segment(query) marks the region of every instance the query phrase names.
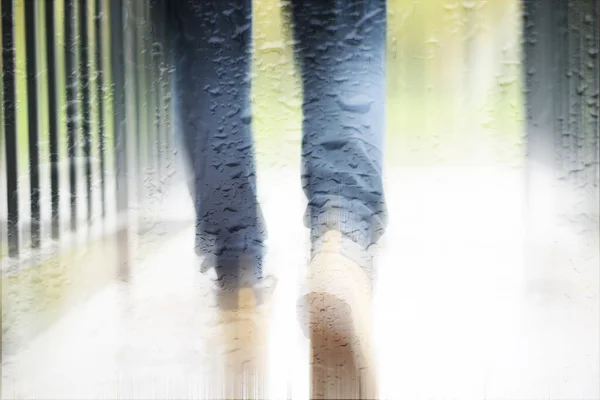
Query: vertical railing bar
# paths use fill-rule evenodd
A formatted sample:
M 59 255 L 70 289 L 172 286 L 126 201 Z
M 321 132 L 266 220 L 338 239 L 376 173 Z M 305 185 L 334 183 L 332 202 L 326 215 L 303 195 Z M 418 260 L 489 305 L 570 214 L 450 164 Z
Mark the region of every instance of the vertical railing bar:
M 596 83 L 595 87 L 596 91 L 599 95 L 596 97 L 595 116 L 595 161 L 596 170 L 594 182 L 596 186 L 596 200 L 600 202 L 600 115 L 600 48 L 600 1 L 596 1 L 595 4 L 594 17 L 595 25 L 594 29 L 595 33 L 594 41 L 596 48 L 596 59 L 595 63 L 596 67 Z
M 122 279 L 126 280 L 128 276 L 129 248 L 129 223 L 128 219 L 129 197 L 127 161 L 127 148 L 128 144 L 127 133 L 125 129 L 126 113 L 125 104 L 126 106 L 124 47 L 124 13 L 122 0 L 112 0 L 110 4 L 111 41 L 112 88 L 114 96 L 114 119 L 113 126 L 115 138 L 115 159 L 116 201 L 118 228 L 117 241 L 119 245 L 119 274 Z
M 585 84 L 585 78 L 583 69 L 582 42 L 585 35 L 581 33 L 584 29 L 583 23 L 581 22 L 576 29 L 569 28 L 569 36 L 571 40 L 569 44 L 569 60 L 574 71 L 573 77 L 576 77 L 576 81 L 569 80 L 570 87 L 570 91 L 576 99 L 571 100 L 576 104 L 570 103 L 574 106 L 575 110 L 569 110 L 569 115 L 574 117 L 573 126 L 569 126 L 569 131 L 572 135 L 572 144 L 573 148 L 572 152 L 574 159 L 571 164 L 572 168 L 579 170 L 584 168 L 584 149 L 580 148 L 582 142 L 581 137 L 585 132 L 582 113 L 585 101 L 584 93 L 578 93 L 580 87 L 574 87 L 575 81 L 580 85 Z M 574 13 L 574 20 L 577 21 L 583 21 L 583 17 L 580 13 L 580 5 L 577 2 L 568 4 L 571 9 L 569 11 Z M 574 177 L 576 187 L 580 188 L 583 181 L 584 173 L 576 173 Z M 569 15 L 572 21 L 572 15 Z M 570 114 L 574 111 L 574 115 Z
M 28 123 L 29 175 L 30 191 L 30 203 L 31 247 L 35 248 L 39 248 L 41 239 L 40 230 L 40 187 L 39 164 L 40 159 L 39 146 L 38 105 L 36 40 L 35 0 L 26 0 L 24 5 L 25 7 L 25 34 L 27 85 Z
M 144 58 L 146 97 L 147 121 L 147 129 L 146 133 L 147 137 L 147 147 L 146 151 L 148 152 L 147 168 L 149 173 L 147 178 L 150 182 L 154 180 L 154 169 L 156 158 L 154 152 L 154 146 L 153 142 L 155 141 L 154 130 L 154 119 L 153 88 L 153 77 L 151 64 L 152 62 L 152 51 L 150 33 L 150 23 L 147 3 L 146 5 L 145 3 L 143 8 L 144 22 Z
M 564 53 L 568 53 L 568 40 L 567 31 L 564 31 L 564 27 L 568 27 L 568 13 L 566 8 L 566 4 L 563 0 L 557 1 L 555 0 L 552 6 L 554 10 L 552 16 L 551 27 L 557 49 L 554 53 L 553 74 L 552 79 L 555 83 L 555 92 L 557 95 L 553 110 L 554 115 L 561 117 L 554 120 L 553 140 L 553 144 L 557 166 L 553 172 L 555 178 L 563 176 L 568 168 L 567 161 L 568 157 L 562 149 L 563 145 L 563 135 L 565 128 L 568 124 L 568 111 L 569 106 L 564 101 L 566 94 L 568 97 L 568 83 L 562 78 L 569 61 L 564 59 Z
M 169 164 L 173 164 L 173 158 L 174 144 L 172 128 L 173 124 L 172 107 L 172 56 L 171 31 L 168 22 L 168 18 L 170 18 L 170 11 L 168 0 L 164 0 L 160 2 L 163 4 L 163 22 L 165 25 L 164 52 L 165 58 L 165 70 L 166 78 L 164 83 L 166 96 L 165 102 L 166 122 L 166 128 L 167 136 L 166 141 L 169 160 Z
M 596 213 L 596 217 L 598 217 L 598 208 L 597 206 L 600 202 L 600 114 L 600 29 L 600 1 L 596 0 L 593 5 L 593 35 L 592 39 L 596 50 L 595 59 L 595 84 L 593 88 L 597 94 L 595 98 L 594 107 L 595 116 L 593 118 L 593 138 L 592 143 L 594 148 L 593 150 L 594 154 L 592 160 L 595 171 L 592 172 L 591 182 L 595 188 L 592 200 L 592 204 L 594 204 L 594 210 Z
M 137 62 L 139 75 L 137 79 L 137 83 L 139 96 L 140 115 L 138 120 L 140 128 L 139 132 L 138 155 L 140 167 L 140 173 L 138 177 L 141 189 L 139 206 L 142 207 L 146 197 L 146 182 L 148 174 L 148 169 L 150 161 L 148 151 L 148 131 L 149 127 L 148 122 L 149 117 L 147 80 L 146 61 L 147 57 L 145 37 L 145 16 L 143 10 L 144 6 L 142 2 L 138 5 L 136 19 L 138 55 Z
M 106 218 L 106 166 L 105 143 L 105 128 L 104 105 L 104 97 L 105 93 L 104 88 L 103 46 L 103 33 L 102 24 L 104 16 L 102 10 L 102 0 L 95 0 L 95 11 L 96 15 L 94 19 L 95 23 L 95 37 L 96 41 L 95 52 L 95 57 L 97 74 L 96 79 L 96 86 L 98 106 L 98 137 L 100 172 L 101 208 L 101 214 L 102 218 Z
M 150 0 L 148 7 L 149 11 L 150 31 L 152 55 L 152 61 L 151 66 L 154 78 L 153 82 L 154 94 L 154 114 L 155 142 L 154 146 L 156 154 L 156 165 L 157 181 L 162 183 L 162 165 L 163 167 L 161 146 L 163 145 L 162 138 L 162 128 L 161 93 L 162 77 L 160 71 L 160 54 L 161 50 L 160 39 L 158 29 L 156 9 L 156 1 Z
M 168 111 L 169 97 L 168 92 L 169 94 L 168 49 L 169 44 L 168 39 L 168 34 L 166 25 L 167 11 L 165 1 L 162 0 L 157 2 L 160 3 L 159 16 L 161 31 L 160 30 L 162 48 L 161 57 L 162 92 L 163 102 L 163 111 L 162 109 L 164 120 L 163 124 L 164 136 L 164 142 L 163 149 L 165 157 L 165 172 L 168 173 L 166 169 L 168 164 L 170 161 L 170 140 L 169 121 L 170 117 Z
M 16 111 L 15 51 L 14 14 L 14 0 L 2 0 L 2 48 L 3 52 L 2 67 L 4 114 L 5 151 L 6 165 L 7 224 L 8 244 L 8 257 L 19 257 L 19 219 L 18 186 L 17 126 Z
M 133 57 L 134 80 L 133 84 L 134 90 L 133 96 L 134 96 L 135 133 L 135 142 L 136 140 L 135 150 L 136 185 L 137 189 L 138 203 L 142 197 L 143 192 L 142 177 L 141 142 L 141 125 L 140 120 L 141 114 L 140 103 L 141 99 L 140 92 L 140 58 L 139 19 L 140 2 L 135 2 L 132 6 L 132 18 L 134 22 L 132 27 Z
M 150 118 L 149 101 L 149 95 L 147 83 L 147 78 L 148 74 L 146 69 L 147 61 L 146 28 L 146 19 L 144 11 L 145 4 L 140 1 L 138 9 L 138 14 L 136 19 L 138 27 L 138 45 L 139 49 L 138 62 L 140 74 L 138 82 L 138 87 L 140 95 L 140 135 L 139 139 L 140 141 L 138 157 L 141 159 L 141 169 L 139 178 L 141 183 L 141 192 L 139 205 L 142 209 L 147 198 L 148 190 L 149 168 L 151 164 L 151 158 L 148 150 L 149 142 L 149 132 L 150 126 L 148 122 Z
M 113 71 L 113 80 L 114 102 L 115 113 L 114 123 L 116 163 L 115 165 L 117 178 L 117 186 L 118 210 L 123 212 L 125 204 L 127 187 L 124 183 L 125 167 L 126 165 L 124 157 L 126 153 L 124 147 L 126 143 L 126 137 L 124 128 L 125 108 L 125 91 L 123 33 L 123 13 L 121 0 L 112 0 L 111 5 L 111 51 Z
M 158 126 L 157 133 L 157 147 L 159 174 L 159 181 L 162 182 L 164 163 L 164 126 L 163 103 L 163 81 L 164 77 L 162 73 L 162 58 L 163 48 L 161 34 L 161 30 L 159 14 L 159 2 L 155 0 L 151 0 L 151 11 L 154 35 L 155 59 L 156 89 L 156 109 Z
M 561 174 L 564 178 L 568 188 L 576 187 L 579 173 L 572 174 L 577 168 L 578 155 L 577 144 L 577 135 L 579 131 L 577 126 L 579 110 L 577 108 L 579 101 L 577 92 L 577 88 L 581 83 L 578 66 L 580 59 L 578 52 L 578 42 L 577 44 L 579 26 L 577 26 L 577 10 L 573 0 L 566 0 L 565 5 L 564 15 L 565 25 L 568 29 L 565 34 L 564 41 L 565 54 L 568 54 L 567 58 L 564 62 L 564 68 L 563 73 L 570 74 L 570 79 L 565 79 L 564 88 L 566 95 L 562 100 L 564 104 L 563 107 L 564 122 L 563 129 L 558 133 L 564 137 L 560 144 L 563 154 L 563 170 Z
M 76 145 L 77 125 L 76 121 L 77 115 L 77 92 L 76 88 L 77 84 L 76 49 L 75 36 L 75 0 L 67 0 L 64 9 L 65 17 L 64 21 L 65 49 L 65 59 L 67 114 L 67 144 L 68 150 L 69 172 L 70 212 L 70 226 L 71 230 L 76 230 L 77 226 L 77 185 L 76 162 Z
M 59 214 L 60 202 L 59 177 L 59 139 L 57 113 L 58 114 L 55 49 L 56 48 L 55 37 L 55 27 L 54 14 L 55 0 L 47 0 L 45 7 L 46 37 L 46 53 L 48 73 L 48 110 L 50 163 L 51 217 L 51 237 L 56 240 L 60 238 L 60 218 Z
M 80 0 L 78 9 L 79 23 L 79 39 L 80 49 L 79 67 L 81 94 L 82 149 L 83 153 L 84 174 L 86 186 L 86 201 L 87 217 L 88 223 L 92 218 L 92 182 L 91 149 L 90 100 L 89 54 L 88 53 L 89 40 L 88 29 L 88 11 L 87 0 Z
M 159 129 L 160 125 L 160 114 L 158 113 L 159 105 L 157 102 L 158 90 L 157 61 L 155 26 L 151 11 L 150 0 L 147 5 L 149 36 L 150 41 L 149 45 L 150 55 L 150 62 L 149 67 L 151 75 L 152 104 L 153 122 L 152 128 L 154 133 L 154 142 L 152 145 L 154 156 L 155 182 L 160 182 L 160 154 L 159 150 L 160 142 L 160 133 Z

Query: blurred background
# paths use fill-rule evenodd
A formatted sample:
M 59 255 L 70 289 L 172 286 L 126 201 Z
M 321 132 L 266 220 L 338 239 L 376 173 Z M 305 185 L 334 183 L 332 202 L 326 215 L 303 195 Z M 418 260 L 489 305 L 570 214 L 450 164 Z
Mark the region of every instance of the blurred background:
M 267 267 L 280 281 L 266 305 L 225 317 L 211 303 L 207 278 L 200 274 L 193 253 L 193 210 L 183 183 L 184 173 L 172 135 L 169 51 L 165 37 L 164 1 L 151 0 L 1 0 L 2 55 L 0 161 L 0 258 L 2 270 L 2 398 L 106 396 L 184 396 L 306 398 L 306 344 L 294 320 L 293 301 L 308 253 L 307 233 L 301 223 L 305 201 L 300 188 L 301 100 L 299 74 L 293 60 L 291 33 L 281 0 L 254 0 L 253 126 L 256 143 L 260 195 L 271 234 Z M 385 176 L 391 225 L 379 249 L 380 278 L 375 305 L 382 352 L 382 398 L 485 398 L 600 398 L 599 307 L 599 2 L 595 0 L 388 0 L 387 118 Z

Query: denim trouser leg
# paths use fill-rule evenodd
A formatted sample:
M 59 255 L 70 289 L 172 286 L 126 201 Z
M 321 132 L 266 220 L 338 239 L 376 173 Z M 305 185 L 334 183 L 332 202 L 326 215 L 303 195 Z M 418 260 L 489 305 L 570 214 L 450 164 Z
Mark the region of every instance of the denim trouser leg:
M 339 230 L 349 239 L 364 249 L 377 240 L 385 228 L 386 216 L 382 183 L 382 162 L 385 116 L 385 62 L 386 0 L 291 0 L 296 52 L 302 73 L 303 89 L 303 110 L 302 180 L 308 203 L 305 218 L 315 245 L 327 230 Z M 197 245 L 204 253 L 233 256 L 241 254 L 261 255 L 264 231 L 256 196 L 254 156 L 250 126 L 250 80 L 251 0 L 179 0 L 171 2 L 175 17 L 175 94 L 178 130 L 185 144 L 185 151 L 193 172 L 192 193 L 195 197 L 197 217 Z
M 250 98 L 251 28 L 251 0 L 179 0 L 170 2 L 170 27 L 173 33 L 174 97 L 177 135 L 190 170 L 190 190 L 195 203 L 196 219 L 196 252 L 218 261 L 220 268 L 235 268 L 242 259 L 259 267 L 265 233 L 257 200 L 254 153 L 251 128 Z
M 301 68 L 303 87 L 303 171 L 302 182 L 309 204 L 304 218 L 312 232 L 313 244 L 328 230 L 338 229 L 348 238 L 366 248 L 380 237 L 386 225 L 386 208 L 384 202 L 382 179 L 382 169 L 385 122 L 385 76 L 386 0 L 292 0 L 292 14 L 297 58 Z

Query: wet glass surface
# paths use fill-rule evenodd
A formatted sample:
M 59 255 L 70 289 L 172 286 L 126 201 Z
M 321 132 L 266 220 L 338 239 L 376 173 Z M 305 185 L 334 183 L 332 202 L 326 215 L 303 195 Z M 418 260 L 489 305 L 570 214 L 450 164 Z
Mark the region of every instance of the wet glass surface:
M 599 4 L 598 0 L 472 1 L 281 1 L 3 0 L 0 159 L 0 258 L 2 273 L 2 398 L 166 398 L 310 398 L 310 344 L 297 317 L 297 304 L 316 255 L 328 251 L 320 240 L 329 229 L 345 233 L 339 254 L 373 280 L 372 300 L 347 301 L 369 310 L 379 398 L 600 398 L 599 207 Z M 325 377 L 326 397 L 343 396 L 336 385 L 336 371 Z M 331 278 L 331 291 L 360 284 L 354 279 Z

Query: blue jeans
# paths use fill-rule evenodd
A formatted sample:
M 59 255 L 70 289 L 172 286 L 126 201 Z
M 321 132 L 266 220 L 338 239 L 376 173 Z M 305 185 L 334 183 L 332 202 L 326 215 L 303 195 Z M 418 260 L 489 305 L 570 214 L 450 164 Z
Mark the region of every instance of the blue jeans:
M 302 185 L 308 200 L 305 221 L 314 244 L 327 230 L 339 230 L 349 240 L 366 249 L 380 237 L 386 225 L 386 212 L 382 183 L 382 165 L 385 117 L 385 64 L 386 0 L 292 0 L 290 4 L 296 57 L 302 72 L 303 106 Z M 210 256 L 214 262 L 229 270 L 237 268 L 241 261 L 251 263 L 259 274 L 266 231 L 257 197 L 255 159 L 251 128 L 250 75 L 252 28 L 252 0 L 170 0 L 169 23 L 173 41 L 175 124 L 190 170 L 189 184 L 196 211 L 196 253 Z

